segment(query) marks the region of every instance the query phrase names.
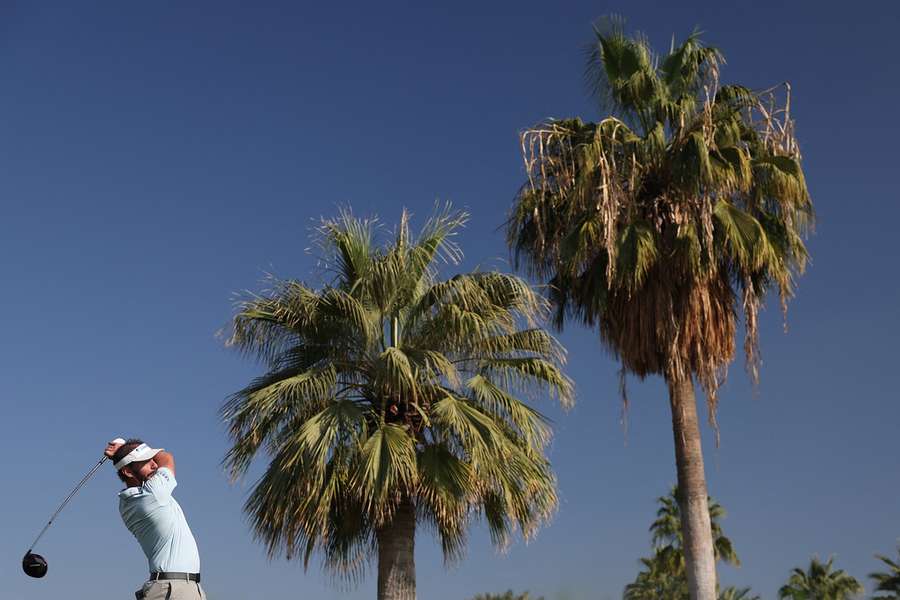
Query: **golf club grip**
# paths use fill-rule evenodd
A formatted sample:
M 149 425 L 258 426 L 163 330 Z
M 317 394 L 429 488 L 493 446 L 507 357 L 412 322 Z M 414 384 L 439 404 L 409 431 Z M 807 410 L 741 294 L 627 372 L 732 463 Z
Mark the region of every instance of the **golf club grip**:
M 110 458 L 104 455 L 100 460 L 80 481 L 69 495 L 65 499 L 51 517 L 29 548 L 28 553 L 33 549 L 57 516 L 71 499 L 93 475 L 108 459 Z

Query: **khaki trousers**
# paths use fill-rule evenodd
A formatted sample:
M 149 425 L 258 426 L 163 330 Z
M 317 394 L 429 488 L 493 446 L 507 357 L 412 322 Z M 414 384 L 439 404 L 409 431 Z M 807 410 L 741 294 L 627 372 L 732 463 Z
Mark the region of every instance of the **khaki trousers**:
M 182 580 L 166 580 L 152 581 L 145 582 L 139 591 L 134 592 L 137 600 L 206 600 L 206 596 L 199 583 Z

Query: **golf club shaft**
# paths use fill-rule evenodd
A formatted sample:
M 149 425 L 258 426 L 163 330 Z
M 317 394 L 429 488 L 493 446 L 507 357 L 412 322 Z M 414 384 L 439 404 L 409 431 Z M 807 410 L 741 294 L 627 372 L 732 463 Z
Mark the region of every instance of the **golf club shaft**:
M 71 499 L 92 476 L 109 457 L 103 456 L 99 461 L 81 480 L 72 491 L 65 499 L 51 517 L 29 548 L 28 553 L 33 549 L 57 516 Z

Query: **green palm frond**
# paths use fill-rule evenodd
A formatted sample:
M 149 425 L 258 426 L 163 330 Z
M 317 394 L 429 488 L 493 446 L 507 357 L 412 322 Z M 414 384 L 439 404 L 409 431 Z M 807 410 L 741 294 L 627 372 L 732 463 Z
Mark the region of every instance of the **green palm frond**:
M 500 357 L 518 354 L 527 355 L 533 353 L 551 357 L 557 362 L 565 360 L 565 352 L 561 345 L 545 330 L 537 328 L 529 328 L 507 333 L 498 334 L 473 343 L 469 351 L 477 356 L 495 356 Z
M 898 560 L 894 560 L 882 555 L 875 555 L 886 567 L 885 571 L 869 573 L 868 577 L 874 581 L 876 585 L 874 591 L 878 593 L 874 596 L 875 600 L 896 600 L 900 599 L 900 546 L 898 546 Z
M 677 488 L 673 487 L 668 494 L 657 499 L 659 505 L 654 522 L 650 526 L 653 556 L 640 559 L 642 568 L 633 582 L 626 586 L 624 596 L 625 600 L 648 600 L 662 598 L 677 600 L 689 600 L 685 554 L 684 550 L 680 507 L 677 498 Z M 708 502 L 715 559 L 740 567 L 740 562 L 730 539 L 724 535 L 720 521 L 726 515 L 723 507 L 709 497 Z M 719 600 L 759 600 L 759 596 L 753 596 L 749 589 L 726 588 L 719 593 Z
M 373 264 L 371 253 L 373 249 L 375 235 L 379 225 L 377 219 L 359 219 L 354 217 L 349 209 L 342 209 L 337 219 L 323 220 L 317 231 L 318 235 L 317 240 L 319 247 L 323 250 L 326 269 L 333 270 L 335 279 L 352 290 L 362 280 L 367 276 Z
M 731 586 L 721 591 L 718 596 L 718 600 L 761 600 L 760 596 L 751 593 L 751 588 L 748 587 L 744 588 L 738 588 Z
M 333 288 L 322 291 L 317 308 L 320 321 L 325 321 L 335 328 L 349 328 L 348 335 L 342 337 L 358 338 L 358 342 L 366 347 L 379 332 L 374 327 L 374 323 L 369 310 L 359 299 L 342 290 Z
M 764 228 L 756 218 L 725 200 L 719 200 L 713 210 L 713 216 L 716 229 L 721 235 L 723 242 L 722 254 L 729 259 L 740 265 L 746 266 L 751 273 L 769 269 L 776 270 L 778 257 L 775 252 L 775 248 L 770 244 Z
M 491 418 L 463 397 L 458 397 L 453 394 L 447 394 L 432 405 L 431 419 L 439 439 L 444 436 L 448 437 L 475 461 L 489 464 L 495 451 L 502 443 L 503 432 Z
M 413 276 L 424 271 L 432 266 L 436 259 L 441 259 L 450 264 L 458 264 L 462 257 L 461 250 L 454 240 L 458 230 L 468 222 L 469 215 L 465 213 L 454 213 L 448 203 L 441 207 L 437 207 L 434 215 L 427 220 L 418 236 L 415 244 L 410 250 L 410 265 L 414 269 Z
M 446 443 L 436 443 L 424 447 L 417 455 L 419 484 L 417 497 L 419 520 L 436 531 L 439 537 L 446 562 L 451 563 L 462 558 L 466 541 L 466 517 L 471 501 L 472 469 L 469 463 L 455 454 Z
M 659 74 L 666 87 L 668 96 L 672 101 L 677 102 L 683 99 L 691 102 L 695 101 L 704 84 L 713 83 L 713 78 L 717 75 L 718 67 L 724 60 L 720 51 L 716 48 L 705 46 L 700 39 L 700 32 L 695 30 L 677 48 L 673 47 L 668 54 L 662 61 L 659 68 Z M 688 107 L 680 106 L 682 112 Z
M 319 410 L 323 408 L 328 394 L 335 384 L 336 373 L 332 367 L 327 367 L 295 373 L 291 370 L 274 372 L 257 379 L 248 387 L 234 395 L 224 407 L 222 413 L 224 418 L 229 422 L 231 435 L 240 442 L 227 453 L 225 462 L 234 480 L 246 472 L 252 458 L 262 445 L 277 435 L 285 423 L 298 418 L 303 419 L 310 418 Z
M 686 576 L 684 572 L 684 558 L 670 546 L 655 549 L 653 557 L 640 559 L 642 568 L 633 582 L 626 586 L 623 595 L 623 600 L 656 600 L 662 598 L 677 600 L 688 600 L 689 596 Z
M 485 412 L 507 423 L 519 434 L 523 436 L 528 448 L 542 448 L 549 440 L 551 434 L 548 419 L 540 413 L 499 387 L 489 379 L 481 375 L 475 375 L 466 382 L 472 397 Z
M 618 247 L 616 251 L 617 259 L 616 268 L 617 284 L 630 293 L 640 290 L 648 274 L 658 258 L 657 242 L 655 232 L 646 222 L 634 222 L 622 231 Z
M 402 349 L 408 359 L 420 373 L 430 373 L 433 379 L 432 383 L 446 382 L 448 386 L 458 389 L 461 384 L 460 375 L 456 363 L 443 353 L 437 351 L 407 346 Z
M 479 373 L 492 378 L 500 385 L 509 390 L 524 393 L 531 391 L 542 393 L 551 397 L 556 396 L 565 408 L 570 406 L 573 396 L 573 387 L 571 382 L 557 365 L 533 356 L 528 357 L 486 358 L 481 361 Z
M 479 594 L 470 599 L 473 600 L 544 600 L 544 597 L 534 597 L 527 591 L 518 595 L 511 590 L 508 590 L 501 594 Z
M 660 506 L 657 512 L 657 517 L 650 527 L 654 548 L 671 547 L 678 557 L 683 557 L 683 540 L 681 512 L 677 497 L 677 488 L 673 487 L 667 496 L 660 497 L 656 500 Z M 724 508 L 712 498 L 708 498 L 708 508 L 710 517 L 715 559 L 723 561 L 734 566 L 740 566 L 740 561 L 735 551 L 731 540 L 724 535 L 721 524 L 721 520 L 726 514 Z
M 624 20 L 616 17 L 594 25 L 595 40 L 588 55 L 587 79 L 592 91 L 603 106 L 612 106 L 620 109 L 624 115 L 645 121 L 653 99 L 659 92 L 659 82 L 655 72 L 655 59 L 645 39 L 640 36 L 629 38 L 624 31 Z
M 255 356 L 270 364 L 286 350 L 290 348 L 296 339 L 295 329 L 311 322 L 316 309 L 318 298 L 314 291 L 297 282 L 289 281 L 282 282 L 269 278 L 273 288 L 267 296 L 253 296 L 239 303 L 238 312 L 233 321 L 233 332 L 226 345 L 235 347 L 246 355 Z
M 376 430 L 365 440 L 359 453 L 360 461 L 351 485 L 359 490 L 359 494 L 363 500 L 363 509 L 374 516 L 377 523 L 389 520 L 394 506 L 399 498 L 413 491 L 417 483 L 417 464 L 413 438 L 409 436 L 403 427 L 393 424 L 386 424 Z
M 824 600 L 848 600 L 862 593 L 865 589 L 857 580 L 840 569 L 833 571 L 833 557 L 823 564 L 817 557 L 813 557 L 807 570 L 795 568 L 786 584 L 779 589 L 778 597 L 782 599 L 797 600 L 819 599 Z

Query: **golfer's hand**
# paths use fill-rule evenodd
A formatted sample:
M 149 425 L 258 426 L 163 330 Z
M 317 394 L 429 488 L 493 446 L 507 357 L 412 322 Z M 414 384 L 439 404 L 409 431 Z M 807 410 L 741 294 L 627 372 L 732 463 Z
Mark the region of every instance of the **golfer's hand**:
M 110 458 L 112 458 L 117 450 L 124 445 L 124 440 L 117 438 L 109 442 L 108 443 L 104 451 L 104 455 Z

